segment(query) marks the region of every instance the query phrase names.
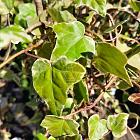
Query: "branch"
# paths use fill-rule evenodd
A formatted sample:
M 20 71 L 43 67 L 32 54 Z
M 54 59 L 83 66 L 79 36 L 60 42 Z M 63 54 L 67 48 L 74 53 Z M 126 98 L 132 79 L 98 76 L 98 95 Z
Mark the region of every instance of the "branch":
M 79 113 L 83 111 L 86 111 L 91 109 L 96 106 L 96 105 L 102 98 L 105 92 L 104 92 L 102 89 L 100 94 L 93 103 L 94 104 L 88 105 L 90 106 L 85 106 L 85 107 L 78 110 L 72 113 L 62 117 L 67 118 L 68 118 Z M 105 90 L 109 89 L 109 87 L 116 81 L 116 77 L 115 75 L 105 87 Z
M 28 28 L 26 30 L 27 33 L 29 33 L 33 31 L 35 29 L 42 25 L 42 24 L 43 23 L 39 22 L 37 23 L 36 23 Z
M 43 9 L 42 0 L 34 0 L 36 8 L 37 15 L 39 16 L 43 13 Z
M 0 64 L 0 69 L 4 67 L 4 66 L 10 62 L 15 58 L 18 56 L 20 56 L 20 55 L 25 53 L 29 51 L 30 50 L 32 50 L 40 46 L 44 41 L 42 38 L 40 41 L 39 41 L 35 44 L 30 47 L 20 51 L 20 52 L 17 53 L 8 58 L 7 60 Z

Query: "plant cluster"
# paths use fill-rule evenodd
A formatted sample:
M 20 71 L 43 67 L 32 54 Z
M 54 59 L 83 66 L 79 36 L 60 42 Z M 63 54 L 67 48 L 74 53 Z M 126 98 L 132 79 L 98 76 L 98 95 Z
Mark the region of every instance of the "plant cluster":
M 19 87 L 26 87 L 29 85 L 27 78 L 33 76 L 30 82 L 30 86 L 33 82 L 34 89 L 44 102 L 46 104 L 45 117 L 40 125 L 46 130 L 45 134 L 39 133 L 36 135 L 36 139 L 43 140 L 67 139 L 78 140 L 84 139 L 97 140 L 104 138 L 110 134 L 114 137 L 119 138 L 125 135 L 129 130 L 134 140 L 135 138 L 130 128 L 128 127 L 127 122 L 132 112 L 124 113 L 120 107 L 118 100 L 115 99 L 114 92 L 117 89 L 125 91 L 124 100 L 129 100 L 137 104 L 140 104 L 140 96 L 137 92 L 129 96 L 127 89 L 134 86 L 140 88 L 139 84 L 140 80 L 139 76 L 140 64 L 140 18 L 140 2 L 136 0 L 129 0 L 129 2 L 124 0 L 117 1 L 113 0 L 105 1 L 107 0 L 33 0 L 24 1 L 12 0 L 0 0 L 0 45 L 1 53 L 0 76 L 1 78 L 15 81 Z M 22 83 L 15 72 L 18 66 L 22 71 L 19 68 Z M 134 117 L 139 118 L 137 115 L 131 115 Z M 22 54 L 23 58 L 19 58 Z

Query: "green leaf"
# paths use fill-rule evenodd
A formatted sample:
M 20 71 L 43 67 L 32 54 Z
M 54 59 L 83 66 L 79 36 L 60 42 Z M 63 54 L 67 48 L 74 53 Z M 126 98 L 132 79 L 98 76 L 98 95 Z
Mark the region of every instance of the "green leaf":
M 138 69 L 139 71 L 140 69 L 140 53 L 139 53 L 135 54 L 135 55 L 128 59 L 128 64 Z
M 112 131 L 113 136 L 119 138 L 121 137 L 127 133 L 127 122 L 129 115 L 130 114 L 123 113 L 119 113 L 121 114 L 113 115 L 109 115 L 107 121 L 107 125 L 108 129 Z
M 10 11 L 14 6 L 14 0 L 2 0 L 3 4 L 4 2 L 6 6 L 9 10 Z
M 55 47 L 52 53 L 51 60 L 56 60 L 63 55 L 67 57 L 68 59 L 72 60 L 76 60 L 80 58 L 82 52 L 95 52 L 95 43 L 92 38 L 88 37 L 89 36 L 84 36 L 85 30 L 84 25 L 81 23 L 77 21 L 73 21 L 75 22 L 67 23 L 61 23 L 54 25 L 54 27 L 53 28 L 56 34 L 57 39 Z
M 7 27 L 6 27 L 0 30 L 0 48 L 1 50 L 4 46 L 5 47 L 11 42 L 15 44 L 18 44 L 19 42 L 28 43 L 32 41 L 31 37 L 27 34 L 23 28 L 17 25 L 12 25 Z
M 103 137 L 108 131 L 106 124 L 106 120 L 105 119 L 101 119 L 101 121 L 98 114 L 94 114 L 96 115 L 93 115 L 89 118 L 88 123 L 88 132 L 89 140 L 98 140 L 102 138 L 103 138 Z
M 130 58 L 139 53 L 140 53 L 140 46 L 138 45 L 135 46 L 131 49 L 127 50 L 125 53 L 128 59 L 129 58 Z
M 129 0 L 129 3 L 131 7 L 134 11 L 140 11 L 140 1 L 136 0 Z
M 4 80 L 11 81 L 11 80 L 15 82 L 19 87 L 20 85 L 20 79 L 17 75 L 17 74 L 12 71 L 13 70 L 7 69 L 6 68 L 1 70 L 0 71 L 0 78 Z
M 59 140 L 82 140 L 82 136 L 80 135 L 75 135 L 73 136 L 65 136 L 59 137 Z
M 131 49 L 130 49 L 124 53 L 127 55 L 128 59 L 128 64 L 138 69 L 139 71 L 140 69 L 140 46 L 138 45 L 135 46 Z
M 55 138 L 51 136 L 47 139 L 50 140 L 58 140 L 56 139 Z
M 16 16 L 15 18 L 15 22 L 16 24 L 20 24 L 24 22 L 26 23 L 27 21 L 27 24 L 31 26 L 32 25 L 39 21 L 38 17 L 37 17 L 35 5 L 32 3 L 25 3 L 21 4 L 18 6 L 19 12 Z
M 66 92 L 72 85 L 80 81 L 84 75 L 85 73 L 85 68 L 81 65 L 75 62 L 67 61 L 69 60 L 64 57 L 61 57 L 58 61 L 52 64 L 51 64 L 45 59 L 38 59 L 33 65 L 32 69 L 33 81 L 34 87 L 38 94 L 46 101 L 49 106 L 52 113 L 56 115 L 62 114 L 61 113 L 61 112 L 65 104 L 67 96 Z
M 125 68 L 125 66 L 127 63 L 127 57 L 115 47 L 110 45 L 111 44 L 105 43 L 98 43 L 96 47 L 97 53 L 97 57 L 95 57 L 95 60 L 94 58 L 96 68 L 104 72 L 108 72 L 117 76 L 120 78 L 121 78 L 127 82 L 131 87 L 132 85 L 132 84 L 130 80 L 129 76 Z
M 77 103 L 78 104 L 82 102 L 82 101 L 86 102 L 90 101 L 89 100 L 88 90 L 86 84 L 82 81 L 79 82 L 75 84 L 73 89 L 74 93 L 74 98 L 76 99 Z
M 47 140 L 47 138 L 45 137 L 46 136 L 41 133 L 39 133 L 35 136 L 37 139 L 38 140 Z
M 2 0 L 0 0 L 0 15 L 4 15 L 9 14 L 9 10 L 6 5 Z
M 54 137 L 62 136 L 66 135 L 73 136 L 77 134 L 78 134 L 78 130 L 79 124 L 73 120 L 61 118 L 56 116 L 51 115 L 47 115 L 49 116 L 46 116 L 44 120 L 42 121 L 41 126 L 47 129 L 50 134 Z
M 104 33 L 108 33 L 112 31 L 123 24 L 129 20 L 125 20 L 120 22 L 119 22 L 114 25 L 111 27 L 107 28 L 104 32 Z
M 131 88 L 129 84 L 128 86 L 128 83 L 123 80 L 119 80 L 119 82 L 117 86 L 120 90 L 128 90 L 126 89 Z
M 61 22 L 69 22 L 76 21 L 76 18 L 70 13 L 66 10 L 62 11 L 59 10 L 54 8 L 49 8 L 48 11 L 49 15 L 50 14 L 54 21 Z
M 54 45 L 53 43 L 44 42 L 44 44 L 37 49 L 37 55 L 44 58 L 49 59 L 50 59 L 52 51 L 53 51 L 53 46 L 54 48 L 53 44 Z
M 105 16 L 106 14 L 106 0 L 75 0 L 75 3 L 81 6 L 81 5 L 85 5 L 88 6 L 94 10 L 102 16 Z

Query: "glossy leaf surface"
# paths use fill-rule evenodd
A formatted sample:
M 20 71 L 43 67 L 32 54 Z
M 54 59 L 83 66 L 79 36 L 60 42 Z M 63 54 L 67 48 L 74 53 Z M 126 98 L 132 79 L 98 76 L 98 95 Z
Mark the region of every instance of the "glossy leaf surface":
M 28 35 L 22 27 L 16 25 L 13 25 L 9 26 L 5 28 L 0 30 L 0 48 L 1 50 L 4 46 L 5 47 L 11 42 L 15 44 L 18 44 L 19 42 L 28 43 L 32 41 L 31 37 Z
M 81 80 L 85 73 L 85 70 L 83 66 L 75 62 L 68 61 L 65 57 L 62 57 L 56 62 L 52 64 L 48 63 L 49 62 L 45 59 L 38 59 L 33 65 L 32 69 L 33 81 L 34 87 L 38 94 L 46 101 L 49 106 L 52 113 L 56 115 L 62 114 L 61 113 L 62 109 L 65 104 L 67 96 L 67 94 L 66 93 L 69 88 L 69 87 L 78 82 Z
M 82 101 L 86 102 L 90 101 L 89 100 L 88 90 L 86 84 L 82 81 L 79 82 L 75 84 L 73 89 L 74 93 L 74 97 L 76 100 L 78 104 L 82 102 Z
M 68 59 L 72 60 L 76 60 L 80 58 L 82 52 L 95 52 L 95 43 L 92 38 L 89 37 L 84 35 L 85 31 L 84 25 L 81 23 L 77 21 L 73 21 L 75 22 L 65 23 L 61 23 L 54 25 L 54 27 L 53 28 L 56 34 L 57 39 L 55 47 L 52 53 L 51 60 L 56 60 L 62 56 L 63 55 L 67 57 Z
M 73 135 L 78 134 L 78 130 L 79 124 L 73 120 L 67 119 L 65 119 L 51 115 L 47 115 L 49 116 L 46 116 L 44 120 L 42 121 L 41 126 L 47 129 L 52 136 L 55 137 L 68 135 L 71 136 L 75 136 Z
M 106 14 L 106 0 L 75 0 L 75 4 L 76 3 L 79 5 L 84 5 L 88 6 L 100 14 L 100 15 L 105 16 Z
M 125 113 L 119 113 L 121 114 L 113 115 L 109 115 L 107 121 L 107 125 L 108 129 L 112 131 L 113 136 L 119 138 L 123 136 L 127 133 L 127 122 L 129 115 Z
M 97 56 L 94 61 L 95 61 L 95 64 L 96 68 L 104 72 L 108 72 L 113 74 L 124 80 L 130 85 L 132 85 L 131 81 L 130 80 L 129 76 L 125 68 L 125 66 L 127 63 L 127 57 L 121 52 L 116 48 L 110 45 L 111 44 L 103 43 L 98 43 L 96 47 L 97 52 Z
M 96 115 L 93 115 L 89 118 L 88 123 L 88 130 L 89 128 L 88 132 L 89 130 L 88 135 L 90 140 L 100 140 L 102 137 L 103 139 L 103 137 L 108 131 L 106 123 L 106 120 L 105 119 L 101 119 L 101 121 L 98 114 L 94 114 Z

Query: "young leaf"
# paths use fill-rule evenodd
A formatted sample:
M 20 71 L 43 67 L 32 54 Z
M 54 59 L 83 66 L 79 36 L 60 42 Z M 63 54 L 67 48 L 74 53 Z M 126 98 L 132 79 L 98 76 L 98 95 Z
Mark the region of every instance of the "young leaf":
M 4 2 L 9 11 L 14 7 L 14 0 L 2 0 L 3 4 Z
M 50 14 L 54 21 L 61 22 L 67 22 L 76 21 L 76 18 L 69 12 L 67 10 L 61 11 L 57 9 L 53 8 L 49 8 L 48 11 L 49 15 Z
M 74 93 L 74 98 L 76 99 L 77 103 L 78 104 L 82 102 L 82 101 L 87 102 L 88 102 L 89 98 L 88 91 L 86 84 L 82 81 L 79 82 L 75 84 L 73 89 Z
M 41 133 L 39 133 L 34 137 L 38 139 L 36 140 L 47 140 L 47 137 Z
M 0 0 L 0 15 L 4 15 L 9 14 L 9 10 L 4 2 Z
M 132 86 L 132 84 L 130 80 L 129 76 L 125 68 L 125 66 L 127 62 L 127 57 L 121 52 L 116 48 L 107 43 L 98 43 L 96 47 L 97 52 L 97 56 L 94 61 L 95 61 L 95 64 L 96 68 L 104 72 L 108 72 L 113 74 L 124 80 L 131 86 Z
M 1 50 L 4 46 L 5 47 L 11 42 L 15 44 L 18 44 L 19 42 L 28 43 L 32 41 L 31 37 L 27 34 L 23 28 L 17 25 L 13 25 L 6 27 L 0 30 L 0 38 L 1 36 L 0 41 L 0 48 Z
M 19 15 L 18 13 L 15 18 L 15 23 L 18 24 L 22 23 L 23 22 L 27 22 L 28 25 L 31 25 L 35 23 L 36 22 L 38 22 L 38 18 L 37 17 L 35 5 L 31 3 L 22 3 L 24 4 L 20 4 L 18 7 L 19 11 Z
M 129 3 L 133 10 L 136 11 L 140 11 L 140 1 L 136 0 L 129 0 Z
M 56 116 L 51 115 L 47 115 L 49 116 L 46 116 L 44 120 L 42 121 L 41 126 L 47 129 L 50 134 L 54 137 L 62 136 L 66 135 L 73 136 L 79 133 L 78 130 L 79 124 L 73 120 L 61 118 Z
M 84 36 L 85 30 L 84 25 L 81 23 L 77 21 L 73 21 L 75 22 L 65 23 L 61 23 L 54 25 L 53 29 L 54 29 L 57 38 L 56 45 L 52 53 L 51 60 L 56 60 L 62 56 L 63 55 L 67 57 L 68 59 L 72 60 L 76 60 L 80 58 L 82 52 L 95 52 L 95 43 L 92 38 L 88 37 L 89 36 Z
M 88 132 L 89 130 L 88 135 L 90 140 L 100 140 L 108 131 L 106 124 L 106 120 L 105 119 L 101 119 L 101 121 L 98 114 L 94 114 L 96 115 L 93 115 L 89 118 L 88 123 L 88 130 L 89 128 Z
M 106 0 L 75 0 L 75 3 L 79 5 L 84 5 L 88 6 L 94 10 L 102 16 L 105 16 L 106 14 Z
M 127 133 L 127 122 L 129 115 L 130 114 L 123 113 L 119 113 L 121 114 L 113 115 L 109 115 L 107 121 L 107 125 L 108 129 L 112 131 L 113 136 L 119 138 L 121 137 Z
M 69 87 L 78 82 L 81 80 L 85 73 L 85 68 L 81 65 L 75 62 L 67 61 L 69 60 L 64 57 L 61 57 L 59 60 L 52 64 L 48 63 L 49 62 L 45 59 L 39 59 L 33 64 L 32 71 L 33 81 L 34 87 L 38 94 L 46 101 L 49 106 L 51 111 L 53 114 L 57 115 L 61 114 L 61 111 L 63 107 L 65 104 L 67 95 L 66 93 L 69 88 Z

